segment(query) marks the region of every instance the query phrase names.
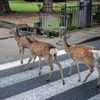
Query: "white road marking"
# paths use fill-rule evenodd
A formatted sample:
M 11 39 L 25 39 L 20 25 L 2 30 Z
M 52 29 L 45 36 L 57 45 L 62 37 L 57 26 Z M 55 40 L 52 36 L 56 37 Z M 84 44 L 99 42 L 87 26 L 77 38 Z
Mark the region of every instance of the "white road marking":
M 20 60 L 16 60 L 18 61 L 9 62 L 4 64 L 0 64 L 0 71 L 3 70 L 16 67 L 21 65 Z M 66 50 L 62 50 L 58 51 L 58 55 L 57 53 L 58 56 L 66 54 L 68 54 L 64 51 Z M 26 59 L 23 59 L 24 64 L 26 64 L 28 62 L 29 58 L 24 58 Z M 35 61 L 39 61 L 39 60 L 38 56 Z M 42 58 L 42 60 L 43 60 L 43 59 Z
M 88 99 L 89 100 L 100 100 L 100 94 L 98 94 Z
M 78 82 L 78 73 L 70 76 L 71 77 L 67 77 L 63 78 L 65 79 L 65 85 L 62 85 L 62 80 L 60 79 L 56 81 L 41 86 L 24 92 L 11 97 L 4 99 L 7 100 L 44 100 L 56 95 L 64 92 L 69 90 L 70 89 L 74 88 L 86 83 L 95 79 L 98 78 L 98 73 L 96 68 L 94 68 L 95 70 L 92 74 L 87 80 L 85 83 L 83 81 L 87 74 L 88 74 L 89 70 L 89 69 L 80 73 L 82 82 Z M 0 88 L 3 88 L 9 86 L 13 84 L 19 83 L 32 78 L 39 77 L 38 72 L 39 72 L 39 68 L 36 68 L 34 69 L 29 70 L 28 68 L 28 71 L 24 71 L 20 73 L 8 76 L 1 78 L 0 79 Z M 7 69 L 16 67 L 21 65 L 20 62 L 20 60 L 16 61 L 15 61 L 3 64 L 0 65 L 0 71 Z M 70 67 L 70 65 L 72 61 L 71 59 L 68 59 L 60 62 L 62 66 L 62 69 L 69 67 Z M 45 74 L 49 73 L 50 69 L 48 65 L 45 66 L 44 65 L 41 71 L 41 75 L 45 75 Z M 92 97 L 87 100 L 95 100 L 93 99 L 99 100 L 100 98 L 100 94 L 97 95 Z M 67 53 L 63 50 L 59 51 L 58 52 L 58 56 L 66 54 Z M 54 67 L 54 68 L 53 72 L 59 70 L 59 69 L 55 63 L 53 63 Z M 29 58 L 25 58 L 27 59 L 24 59 L 24 63 L 28 63 L 27 62 Z M 36 61 L 40 60 L 37 57 Z M 60 70 L 59 73 L 60 75 Z M 95 85 L 97 84 L 96 82 Z M 67 72 L 66 74 L 68 74 Z M 35 84 L 34 82 L 33 84 Z
M 39 77 L 38 72 L 39 72 L 39 68 L 31 69 L 31 70 L 27 68 L 28 71 L 24 71 L 20 73 L 12 75 L 6 77 L 0 78 L 0 86 L 1 88 L 14 84 L 25 81 L 32 78 Z M 65 68 L 69 67 L 70 63 L 71 65 L 72 60 L 70 59 L 63 61 L 60 62 L 62 66 L 62 69 Z M 42 69 L 41 70 L 41 75 L 49 74 L 50 70 L 50 68 L 47 64 L 45 67 L 44 65 Z M 54 67 L 53 72 L 59 70 L 59 75 L 60 73 L 60 71 L 57 65 L 54 63 L 53 65 Z
M 64 78 L 65 80 L 65 85 L 62 85 L 61 80 L 61 79 L 57 81 L 53 82 L 50 83 L 36 88 L 22 93 L 8 98 L 4 100 L 44 100 L 51 97 L 66 91 L 68 91 L 68 90 L 81 85 L 84 84 L 84 82 L 82 82 L 84 81 L 78 82 L 78 74 L 73 74 L 75 75 L 70 75 L 72 76 Z M 94 71 L 92 74 L 85 83 L 94 80 L 95 79 L 98 77 L 97 72 L 98 71 Z M 82 80 L 84 80 L 85 77 L 89 71 L 90 70 L 87 70 L 80 73 L 81 74 Z

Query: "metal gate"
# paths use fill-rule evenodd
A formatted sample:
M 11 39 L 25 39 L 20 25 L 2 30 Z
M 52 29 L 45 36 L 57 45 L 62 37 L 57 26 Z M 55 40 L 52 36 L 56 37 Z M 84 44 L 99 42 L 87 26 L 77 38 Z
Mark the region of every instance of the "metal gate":
M 41 11 L 40 10 L 39 20 L 40 18 L 40 23 L 41 27 L 50 29 L 59 30 L 60 25 L 61 26 L 65 26 L 65 24 L 66 24 L 64 20 L 65 20 L 64 11 L 64 7 L 63 9 L 64 5 L 63 7 L 59 6 L 54 6 L 50 9 L 52 9 L 52 12 L 44 13 Z
M 53 12 L 51 13 L 52 12 L 48 13 L 50 12 L 46 13 L 43 13 L 40 9 L 40 21 L 41 27 L 49 29 L 59 30 L 59 27 L 64 26 L 65 26 L 70 29 L 74 29 L 79 27 L 77 27 L 79 20 L 78 22 L 78 18 L 81 13 L 79 15 L 78 13 L 78 9 L 82 7 L 80 6 L 66 6 L 66 4 L 64 5 L 57 7 L 59 6 L 52 7 Z M 90 10 L 89 13 L 90 11 L 89 19 L 90 17 L 89 21 L 90 19 L 89 23 L 84 24 L 84 21 L 80 21 L 81 23 L 79 24 L 81 27 L 82 28 L 86 27 L 100 24 L 100 4 L 96 5 L 88 5 L 87 6 L 87 10 L 89 10 L 90 6 L 92 6 L 91 12 Z M 85 16 L 85 19 L 88 20 L 88 16 Z M 83 5 L 81 6 L 85 8 L 86 6 L 86 5 Z M 86 13 L 82 13 L 84 14 L 82 17 L 84 17 L 84 16 L 85 14 Z

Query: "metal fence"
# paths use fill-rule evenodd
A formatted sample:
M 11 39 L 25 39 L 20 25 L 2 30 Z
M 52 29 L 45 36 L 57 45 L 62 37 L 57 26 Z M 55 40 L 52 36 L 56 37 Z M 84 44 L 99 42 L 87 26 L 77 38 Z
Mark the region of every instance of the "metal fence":
M 80 28 L 89 27 L 91 26 L 100 24 L 100 5 L 90 5 L 74 6 L 66 6 L 66 4 L 62 6 L 57 6 L 50 8 L 47 9 L 53 9 L 51 10 L 53 11 L 49 10 L 51 11 L 47 13 L 42 13 L 44 12 L 40 10 L 40 21 L 41 27 L 47 28 L 50 29 L 58 30 L 60 26 L 65 26 L 70 29 Z
M 66 23 L 67 27 L 71 29 L 78 28 L 91 27 L 91 26 L 100 24 L 100 5 L 86 5 L 88 6 L 84 5 L 82 6 L 74 6 L 66 7 L 66 15 L 69 15 L 68 20 L 66 17 Z
M 40 23 L 42 27 L 44 27 L 44 28 L 55 29 L 55 30 L 58 30 L 59 29 L 59 26 L 64 26 L 65 24 L 64 24 L 64 20 L 63 20 L 65 16 L 64 16 L 64 14 L 61 13 L 65 13 L 63 11 L 61 11 L 61 6 L 54 6 L 53 8 L 51 8 L 50 7 L 48 8 L 49 9 L 47 13 L 43 13 L 43 11 L 40 11 L 40 18 L 39 19 L 40 19 Z M 47 9 L 46 7 L 44 9 Z M 52 9 L 50 10 L 50 9 Z M 52 11 L 51 11 L 52 10 Z M 61 20 L 62 19 L 62 20 Z

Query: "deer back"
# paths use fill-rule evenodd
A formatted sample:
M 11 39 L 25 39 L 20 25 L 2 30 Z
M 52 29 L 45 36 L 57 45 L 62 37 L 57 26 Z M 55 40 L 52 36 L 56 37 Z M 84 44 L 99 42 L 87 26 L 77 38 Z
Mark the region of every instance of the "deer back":
M 31 54 L 34 54 L 38 56 L 48 56 L 50 53 L 50 49 L 57 48 L 51 44 L 45 42 L 35 41 L 33 42 L 29 39 L 27 39 L 27 41 Z
M 68 52 L 70 57 L 75 60 L 79 62 L 92 62 L 94 59 L 93 53 L 89 50 L 98 50 L 98 49 L 92 46 L 82 45 L 74 45 L 69 48 L 69 52 Z

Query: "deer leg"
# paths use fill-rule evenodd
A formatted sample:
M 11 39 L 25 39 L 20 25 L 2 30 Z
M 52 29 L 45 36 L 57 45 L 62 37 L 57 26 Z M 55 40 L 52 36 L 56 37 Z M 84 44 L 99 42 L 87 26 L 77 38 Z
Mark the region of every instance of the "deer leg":
M 85 76 L 84 83 L 87 79 L 91 74 L 94 70 L 91 64 L 89 63 L 87 64 L 86 64 L 89 68 L 90 70 L 86 77 Z
M 59 67 L 62 79 L 62 83 L 65 84 L 63 76 L 62 67 L 61 69 L 61 64 L 58 62 L 57 55 L 54 56 L 54 61 L 58 66 Z
M 19 49 L 20 61 L 22 65 L 23 63 L 23 61 L 21 56 L 22 50 L 20 47 Z
M 21 55 L 22 58 L 21 59 L 23 64 L 23 58 L 25 49 L 23 47 L 22 49 L 22 54 L 21 52 L 22 57 Z
M 36 55 L 33 60 L 32 64 L 29 68 L 30 70 L 33 66 L 34 62 L 36 58 Z
M 95 62 L 94 60 L 94 63 L 93 63 L 96 68 L 97 68 L 98 72 L 98 77 L 99 75 L 98 79 L 97 88 L 100 84 L 100 69 L 98 61 L 98 58 Z
M 41 71 L 42 65 L 41 57 L 39 57 L 39 74 L 37 75 L 41 75 Z
M 23 58 L 24 48 L 21 46 L 19 46 L 19 50 L 20 60 L 21 64 L 23 64 Z
M 50 63 L 50 58 L 45 58 L 45 60 L 50 67 L 50 72 L 48 78 L 47 77 L 46 81 L 49 81 L 50 78 L 53 70 L 53 66 L 51 62 Z
M 70 70 L 68 74 L 69 77 L 71 74 L 72 68 L 74 64 L 73 60 L 70 67 Z
M 32 59 L 33 56 L 31 55 L 28 61 L 28 62 L 25 67 L 24 69 L 25 71 L 29 63 Z
M 78 81 L 82 80 L 81 79 L 80 75 L 79 66 L 78 62 L 75 61 L 76 66 L 78 73 L 79 80 Z

